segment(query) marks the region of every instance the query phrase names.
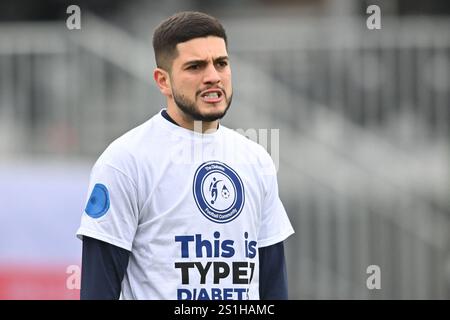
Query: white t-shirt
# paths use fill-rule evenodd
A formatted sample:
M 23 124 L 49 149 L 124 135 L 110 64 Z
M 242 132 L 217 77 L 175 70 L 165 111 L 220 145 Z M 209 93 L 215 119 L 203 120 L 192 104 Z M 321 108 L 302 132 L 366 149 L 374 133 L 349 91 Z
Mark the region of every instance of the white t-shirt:
M 166 120 L 160 112 L 145 123 L 123 135 L 111 144 L 96 162 L 91 172 L 88 203 L 77 234 L 80 239 L 85 235 L 131 251 L 128 267 L 122 283 L 121 299 L 224 299 L 259 299 L 259 265 L 258 248 L 272 245 L 284 240 L 294 232 L 284 208 L 279 198 L 275 166 L 270 156 L 263 147 L 232 130 L 220 125 L 216 132 L 203 134 L 180 127 Z

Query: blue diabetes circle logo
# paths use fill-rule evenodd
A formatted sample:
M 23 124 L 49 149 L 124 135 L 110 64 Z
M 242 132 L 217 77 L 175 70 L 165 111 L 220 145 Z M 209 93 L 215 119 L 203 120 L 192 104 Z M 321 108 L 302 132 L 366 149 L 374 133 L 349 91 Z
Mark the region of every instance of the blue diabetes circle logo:
M 96 219 L 101 217 L 106 214 L 109 209 L 110 205 L 110 199 L 108 190 L 106 186 L 102 184 L 96 184 L 94 187 L 85 209 L 86 214 L 91 217 Z
M 226 223 L 231 221 L 238 217 L 243 208 L 245 200 L 244 186 L 240 177 L 232 168 L 222 162 L 214 161 L 209 161 L 202 164 L 195 172 L 193 183 L 193 193 L 196 204 L 203 215 L 210 220 L 217 223 Z

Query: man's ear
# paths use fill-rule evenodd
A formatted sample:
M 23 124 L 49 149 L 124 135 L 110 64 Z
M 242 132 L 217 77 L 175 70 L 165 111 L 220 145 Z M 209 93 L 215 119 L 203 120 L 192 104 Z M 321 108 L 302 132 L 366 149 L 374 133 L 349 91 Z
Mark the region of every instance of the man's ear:
M 169 74 L 168 72 L 160 68 L 156 68 L 154 71 L 153 76 L 156 83 L 162 94 L 168 97 L 170 97 L 172 94 L 170 79 Z

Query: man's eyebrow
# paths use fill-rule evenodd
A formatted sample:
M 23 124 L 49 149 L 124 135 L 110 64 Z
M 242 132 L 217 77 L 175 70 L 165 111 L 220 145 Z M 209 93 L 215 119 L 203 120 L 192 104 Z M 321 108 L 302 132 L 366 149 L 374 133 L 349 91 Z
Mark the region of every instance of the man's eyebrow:
M 215 59 L 214 60 L 215 62 L 220 61 L 229 60 L 228 56 L 221 56 Z
M 183 62 L 183 66 L 186 66 L 192 64 L 204 64 L 208 61 L 204 60 L 201 60 L 199 59 L 197 60 L 190 60 L 184 63 Z
M 197 59 L 199 60 L 191 60 L 184 63 L 183 64 L 182 66 L 184 67 L 188 65 L 195 64 L 203 65 L 207 63 L 207 60 Z M 221 56 L 214 59 L 214 62 L 221 61 L 229 60 L 228 56 Z

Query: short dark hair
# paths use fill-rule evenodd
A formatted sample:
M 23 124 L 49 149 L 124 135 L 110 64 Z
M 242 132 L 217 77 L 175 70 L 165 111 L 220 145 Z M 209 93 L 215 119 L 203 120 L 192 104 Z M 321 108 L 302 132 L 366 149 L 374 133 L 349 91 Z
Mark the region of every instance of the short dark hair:
M 227 38 L 225 30 L 218 19 L 204 13 L 191 11 L 187 11 L 174 14 L 159 24 L 155 30 L 153 36 L 153 45 L 157 67 L 170 71 L 173 59 L 175 59 L 178 53 L 176 49 L 177 44 L 197 38 L 211 36 L 216 36 L 224 39 L 227 46 Z

